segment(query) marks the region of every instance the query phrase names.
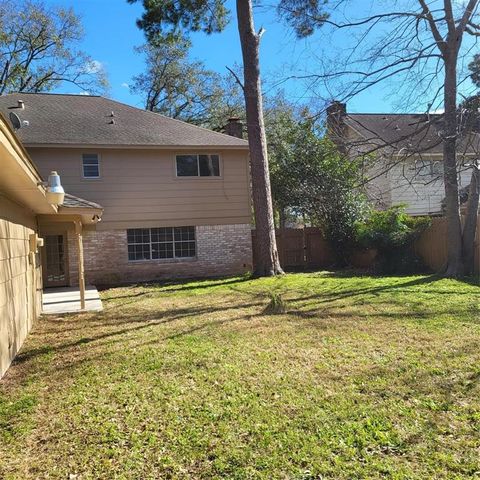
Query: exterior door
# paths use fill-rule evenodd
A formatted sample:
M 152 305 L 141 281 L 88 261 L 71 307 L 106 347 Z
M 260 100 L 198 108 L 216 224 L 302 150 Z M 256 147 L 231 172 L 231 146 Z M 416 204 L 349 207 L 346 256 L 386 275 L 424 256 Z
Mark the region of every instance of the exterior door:
M 45 235 L 45 243 L 43 263 L 44 272 L 43 275 L 45 287 L 49 287 L 68 286 L 67 264 L 66 235 L 64 234 L 58 234 L 54 235 Z

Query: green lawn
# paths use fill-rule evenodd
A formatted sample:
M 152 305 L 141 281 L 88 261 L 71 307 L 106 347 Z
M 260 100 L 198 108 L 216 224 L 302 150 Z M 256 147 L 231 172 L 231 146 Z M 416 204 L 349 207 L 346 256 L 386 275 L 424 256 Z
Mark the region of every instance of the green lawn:
M 0 478 L 11 479 L 211 479 L 376 479 L 450 479 L 480 477 L 480 288 L 472 283 L 421 276 L 381 278 L 353 277 L 323 273 L 287 275 L 277 279 L 235 278 L 159 286 L 153 285 L 111 289 L 103 292 L 104 313 L 45 317 L 38 321 L 24 348 L 0 385 Z M 273 292 L 286 301 L 286 314 L 268 315 L 265 310 Z

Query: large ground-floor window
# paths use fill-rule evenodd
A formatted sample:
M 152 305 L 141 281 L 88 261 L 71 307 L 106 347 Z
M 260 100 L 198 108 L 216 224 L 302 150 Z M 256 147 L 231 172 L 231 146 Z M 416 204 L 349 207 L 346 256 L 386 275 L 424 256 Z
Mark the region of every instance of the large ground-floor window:
M 131 229 L 127 229 L 128 255 L 129 261 L 185 258 L 195 257 L 196 253 L 195 226 L 184 226 L 182 227 L 139 228 Z

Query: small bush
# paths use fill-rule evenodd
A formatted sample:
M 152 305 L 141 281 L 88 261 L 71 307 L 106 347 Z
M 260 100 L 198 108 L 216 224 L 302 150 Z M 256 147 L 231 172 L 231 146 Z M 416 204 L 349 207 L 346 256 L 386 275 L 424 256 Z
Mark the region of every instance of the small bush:
M 413 217 L 405 213 L 405 206 L 399 205 L 384 211 L 373 211 L 365 222 L 357 222 L 355 231 L 356 243 L 363 248 L 376 248 L 378 253 L 375 269 L 380 273 L 393 274 L 419 273 L 425 270 L 422 260 L 414 253 L 414 242 L 431 224 L 431 219 L 427 217 Z
M 270 315 L 283 314 L 287 312 L 287 302 L 282 298 L 280 294 L 276 293 L 270 293 L 269 296 L 270 300 L 268 304 L 265 309 L 264 313 Z

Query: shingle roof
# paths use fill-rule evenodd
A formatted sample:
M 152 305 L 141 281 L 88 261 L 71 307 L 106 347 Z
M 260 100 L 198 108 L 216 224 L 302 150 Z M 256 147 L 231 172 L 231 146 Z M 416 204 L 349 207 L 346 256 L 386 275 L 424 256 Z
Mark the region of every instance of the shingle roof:
M 414 153 L 443 153 L 442 133 L 443 125 L 443 116 L 436 114 L 427 115 L 423 114 L 381 114 L 349 113 L 345 118 L 345 122 L 371 144 L 382 146 L 388 145 L 395 151 L 407 154 Z M 479 151 L 480 143 L 480 137 L 478 133 L 473 133 L 461 139 L 458 145 L 458 151 L 462 153 Z
M 83 208 L 104 209 L 101 205 L 67 193 L 65 193 L 64 201 L 61 207 L 70 208 Z
M 25 145 L 41 144 L 74 145 L 150 146 L 166 147 L 170 146 L 193 147 L 221 147 L 247 149 L 249 144 L 245 140 L 192 125 L 99 96 L 59 94 L 36 94 L 17 93 L 0 96 L 0 110 L 7 118 L 10 112 L 16 113 L 22 121 L 28 121 L 29 125 L 18 129 L 17 134 Z M 24 109 L 18 108 L 18 100 L 24 101 Z

